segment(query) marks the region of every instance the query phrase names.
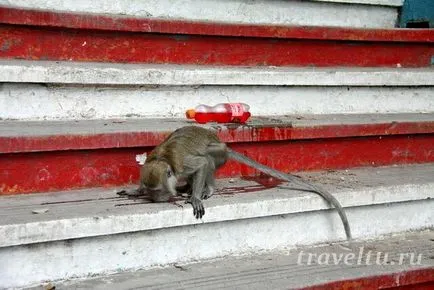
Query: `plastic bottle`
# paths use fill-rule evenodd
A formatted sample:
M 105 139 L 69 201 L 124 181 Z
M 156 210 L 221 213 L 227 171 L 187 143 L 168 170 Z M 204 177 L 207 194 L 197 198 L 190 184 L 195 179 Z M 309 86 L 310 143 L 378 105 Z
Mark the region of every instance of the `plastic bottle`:
M 248 120 L 251 115 L 249 111 L 250 107 L 246 104 L 242 103 L 221 103 L 214 106 L 200 105 L 194 109 L 190 109 L 186 111 L 186 117 L 189 119 L 194 119 L 198 123 L 202 124 L 210 122 L 225 123 L 244 123 Z

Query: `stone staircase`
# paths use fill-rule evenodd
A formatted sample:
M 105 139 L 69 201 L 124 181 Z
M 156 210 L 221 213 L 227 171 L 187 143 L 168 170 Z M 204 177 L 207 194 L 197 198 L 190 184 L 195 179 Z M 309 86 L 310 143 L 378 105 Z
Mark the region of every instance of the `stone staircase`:
M 229 0 L 224 2 L 208 0 L 168 0 L 136 1 L 121 0 L 117 1 L 103 0 L 97 2 L 85 1 L 74 1 L 70 0 L 62 1 L 35 0 L 31 1 L 16 0 L 12 1 L 6 0 L 1 0 L 0 4 L 19 8 L 48 10 L 62 12 L 87 13 L 155 19 L 202 21 L 232 23 L 276 25 L 354 27 L 365 28 L 394 28 L 398 21 L 398 12 L 404 1 L 398 0 L 322 0 L 294 1 L 289 5 L 285 0 L 273 1 L 265 1 Z
M 312 182 L 322 185 L 337 197 L 346 209 L 355 239 L 362 243 L 367 239 L 377 239 L 390 234 L 433 228 L 434 116 L 434 71 L 431 65 L 434 54 L 434 31 L 427 29 L 394 29 L 402 1 L 382 0 L 322 1 L 226 1 L 225 5 L 217 1 L 137 1 L 60 2 L 39 0 L 35 1 L 0 1 L 0 216 L 0 288 L 22 287 L 45 282 L 109 274 L 238 255 L 248 255 L 344 240 L 345 235 L 338 215 L 318 195 L 299 191 L 284 183 L 259 175 L 252 169 L 230 162 L 217 172 L 219 194 L 205 202 L 206 214 L 200 222 L 193 218 L 191 206 L 180 200 L 173 204 L 152 204 L 142 199 L 126 199 L 115 194 L 117 189 L 136 186 L 139 168 L 134 156 L 149 151 L 175 129 L 191 123 L 183 118 L 185 110 L 200 103 L 243 102 L 250 104 L 253 118 L 246 126 L 207 123 L 232 148 L 276 169 L 301 175 Z

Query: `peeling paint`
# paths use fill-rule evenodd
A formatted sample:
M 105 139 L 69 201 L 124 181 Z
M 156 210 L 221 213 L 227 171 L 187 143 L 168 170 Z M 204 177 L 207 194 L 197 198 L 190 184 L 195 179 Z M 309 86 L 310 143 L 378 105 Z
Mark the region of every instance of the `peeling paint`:
M 325 290 L 329 289 L 344 290 L 369 289 L 388 289 L 417 290 L 432 289 L 434 286 L 434 269 L 430 268 L 424 269 L 415 269 L 383 275 L 365 277 L 340 281 L 336 281 L 314 286 L 302 288 L 302 290 Z

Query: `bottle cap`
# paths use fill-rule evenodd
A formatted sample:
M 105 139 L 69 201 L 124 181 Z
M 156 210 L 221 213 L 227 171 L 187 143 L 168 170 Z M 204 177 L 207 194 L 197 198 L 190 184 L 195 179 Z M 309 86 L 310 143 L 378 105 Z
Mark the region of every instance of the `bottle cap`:
M 186 115 L 187 119 L 194 119 L 195 115 L 195 110 L 193 109 L 189 109 L 186 111 Z

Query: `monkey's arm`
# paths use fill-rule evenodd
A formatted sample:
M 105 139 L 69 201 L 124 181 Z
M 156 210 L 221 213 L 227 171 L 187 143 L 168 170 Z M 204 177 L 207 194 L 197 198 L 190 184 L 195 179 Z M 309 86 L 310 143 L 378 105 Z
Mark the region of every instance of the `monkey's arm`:
M 192 176 L 192 194 L 187 202 L 192 204 L 193 209 L 193 213 L 198 219 L 202 217 L 205 213 L 204 207 L 201 198 L 204 191 L 207 178 L 210 173 L 213 174 L 214 170 L 209 158 L 205 156 L 199 156 L 189 155 L 184 158 L 184 170 L 183 174 L 188 176 Z

